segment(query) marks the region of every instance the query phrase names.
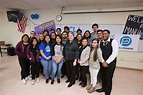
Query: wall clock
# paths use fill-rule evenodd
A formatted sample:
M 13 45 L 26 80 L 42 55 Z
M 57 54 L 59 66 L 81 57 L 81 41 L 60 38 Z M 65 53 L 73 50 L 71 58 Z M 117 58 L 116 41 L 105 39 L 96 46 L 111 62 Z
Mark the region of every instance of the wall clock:
M 62 19 L 62 16 L 61 15 L 57 15 L 56 18 L 56 19 L 59 23 Z

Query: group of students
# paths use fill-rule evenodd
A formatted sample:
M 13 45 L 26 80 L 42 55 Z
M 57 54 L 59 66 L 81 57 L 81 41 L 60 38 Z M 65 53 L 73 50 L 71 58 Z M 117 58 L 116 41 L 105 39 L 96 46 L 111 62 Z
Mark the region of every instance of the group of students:
M 76 37 L 75 38 L 74 33 L 69 31 L 69 27 L 67 26 L 64 27 L 64 31 L 62 33 L 60 28 L 57 28 L 56 32 L 53 28 L 51 31 L 51 35 L 46 29 L 43 33 L 39 34 L 38 38 L 34 37 L 36 36 L 34 31 L 30 31 L 30 37 L 26 34 L 23 35 L 20 42 L 16 45 L 16 53 L 18 56 L 19 63 L 21 68 L 21 79 L 23 84 L 26 84 L 26 81 L 29 79 L 30 75 L 30 70 L 31 68 L 32 79 L 32 83 L 30 83 L 34 86 L 35 82 L 39 82 L 39 73 L 43 71 L 44 75 L 46 79 L 46 83 L 48 83 L 51 75 L 51 84 L 54 84 L 55 78 L 57 75 L 57 82 L 60 83 L 60 78 L 65 76 L 66 74 L 67 78 L 66 83 L 70 83 L 68 85 L 68 87 L 70 87 L 75 84 L 76 79 L 79 78 L 79 81 L 81 81 L 79 85 L 82 87 L 86 87 L 87 85 L 87 79 L 86 75 L 89 70 L 90 74 L 90 85 L 86 88 L 88 93 L 91 93 L 95 91 L 100 92 L 105 92 L 105 95 L 110 95 L 112 88 L 112 81 L 113 75 L 116 65 L 116 59 L 118 52 L 118 45 L 116 40 L 110 38 L 110 31 L 108 30 L 98 30 L 98 24 L 94 23 L 96 24 L 91 25 L 94 32 L 90 33 L 91 32 L 87 29 L 82 37 L 82 30 L 78 28 Z M 100 81 L 102 81 L 102 88 L 100 89 L 95 90 L 96 83 Z M 100 79 L 98 80 L 96 76 L 101 75 Z M 62 71 L 62 75 L 61 77 L 61 73 Z

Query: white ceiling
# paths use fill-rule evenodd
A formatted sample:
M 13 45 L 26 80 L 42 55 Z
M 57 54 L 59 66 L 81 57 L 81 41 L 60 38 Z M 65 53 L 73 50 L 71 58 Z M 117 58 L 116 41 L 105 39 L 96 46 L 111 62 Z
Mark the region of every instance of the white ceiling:
M 109 5 L 107 6 L 114 5 L 121 5 L 123 4 L 127 6 L 130 5 L 132 5 L 132 7 L 142 7 L 143 5 L 143 0 L 0 0 L 0 10 L 14 9 L 25 10 L 39 9 L 52 8 L 58 8 L 67 7 L 82 6 L 97 6 L 102 5 L 100 6 L 107 5 L 105 6 Z

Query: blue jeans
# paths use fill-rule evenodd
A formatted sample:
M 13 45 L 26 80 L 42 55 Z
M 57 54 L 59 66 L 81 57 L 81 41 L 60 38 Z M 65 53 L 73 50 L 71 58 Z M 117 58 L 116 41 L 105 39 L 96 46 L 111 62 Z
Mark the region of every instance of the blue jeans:
M 52 67 L 52 62 L 51 61 L 53 60 L 49 59 L 51 60 L 42 60 L 41 58 L 41 63 L 43 67 L 44 74 L 46 79 L 49 79 L 50 73 L 51 75 Z
M 58 75 L 57 78 L 58 79 L 60 79 L 61 71 L 62 66 L 64 61 L 63 59 L 57 64 L 53 58 L 52 61 L 52 80 L 54 80 L 55 79 L 56 71 Z

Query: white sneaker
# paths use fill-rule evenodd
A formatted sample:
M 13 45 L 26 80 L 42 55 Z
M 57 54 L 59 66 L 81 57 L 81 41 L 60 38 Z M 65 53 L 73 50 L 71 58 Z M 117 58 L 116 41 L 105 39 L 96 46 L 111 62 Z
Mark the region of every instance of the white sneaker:
M 27 80 L 23 79 L 21 80 L 23 84 L 26 84 L 26 81 Z
M 32 80 L 32 76 L 29 75 L 28 78 L 30 80 Z
M 26 81 L 31 80 L 33 79 L 29 76 L 25 78 Z
M 34 85 L 35 84 L 35 80 L 32 80 L 31 84 Z
M 25 81 L 28 81 L 30 79 L 27 77 L 25 77 Z
M 39 78 L 36 78 L 36 79 L 37 84 L 40 80 Z

